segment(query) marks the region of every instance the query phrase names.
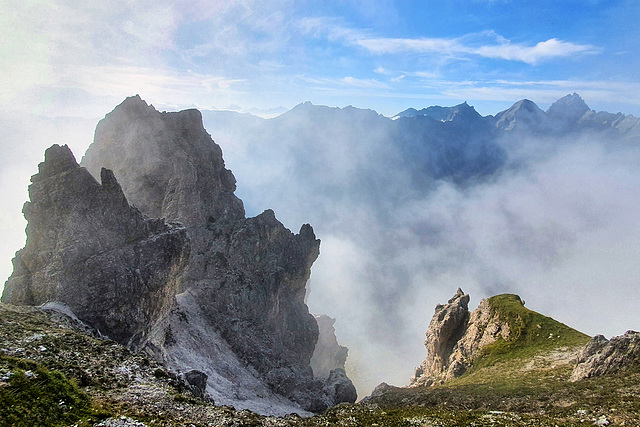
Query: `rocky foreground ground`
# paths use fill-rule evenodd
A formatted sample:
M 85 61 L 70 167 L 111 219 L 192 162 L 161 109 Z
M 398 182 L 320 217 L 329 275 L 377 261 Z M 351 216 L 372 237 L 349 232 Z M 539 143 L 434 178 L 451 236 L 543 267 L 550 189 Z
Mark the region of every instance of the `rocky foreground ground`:
M 202 396 L 182 375 L 166 370 L 163 366 L 141 354 L 132 353 L 121 345 L 98 336 L 81 322 L 58 311 L 0 304 L 0 426 L 35 426 L 39 425 L 100 426 L 335 426 L 495 426 L 640 425 L 640 370 L 633 366 L 618 373 L 574 382 L 569 381 L 576 355 L 573 350 L 547 352 L 527 360 L 502 360 L 439 386 L 399 388 L 383 385 L 361 403 L 339 405 L 309 419 L 294 415 L 276 418 L 219 406 Z

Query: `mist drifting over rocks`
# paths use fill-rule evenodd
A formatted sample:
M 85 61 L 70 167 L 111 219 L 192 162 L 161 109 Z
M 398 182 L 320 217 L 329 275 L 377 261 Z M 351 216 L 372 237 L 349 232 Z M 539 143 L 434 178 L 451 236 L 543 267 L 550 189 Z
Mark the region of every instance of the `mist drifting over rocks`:
M 320 331 L 304 300 L 311 266 L 318 256 L 320 243 L 309 224 L 304 224 L 296 235 L 282 225 L 271 210 L 246 219 L 241 200 L 234 195 L 236 182 L 232 172 L 225 167 L 221 149 L 204 129 L 197 109 L 161 114 L 137 96 L 126 99 L 98 124 L 93 142 L 79 166 L 69 148 L 55 145 L 48 149 L 29 188 L 31 201 L 25 204 L 25 216 L 29 222 L 26 246 L 14 257 L 14 271 L 4 289 L 2 301 L 20 305 L 37 305 L 53 302 L 65 303 L 81 319 L 104 334 L 134 350 L 147 353 L 176 371 L 184 373 L 202 394 L 207 393 L 216 403 L 273 415 L 317 412 L 344 401 L 355 401 L 355 389 L 341 366 L 331 371 L 328 377 L 315 378 L 310 363 Z M 101 178 L 99 184 L 91 173 Z
M 640 158 L 640 129 L 638 117 L 594 111 L 575 93 L 557 101 L 545 112 L 529 99 L 516 102 L 511 108 L 493 116 L 482 117 L 469 105 L 408 110 L 390 118 L 352 107 L 338 109 L 304 103 L 272 120 L 225 112 L 203 111 L 204 124 L 225 149 L 225 158 L 242 184 L 237 188 L 248 212 L 256 212 L 273 205 L 286 225 L 309 220 L 323 241 L 322 254 L 312 268 L 308 301 L 311 311 L 336 317 L 335 327 L 339 340 L 350 349 L 346 368 L 363 396 L 382 381 L 403 386 L 426 354 L 420 343 L 431 317 L 431 308 L 460 286 L 479 300 L 505 291 L 525 296 L 529 306 L 588 333 L 620 334 L 640 321 L 633 317 L 639 302 L 635 288 L 638 229 L 640 173 L 635 166 Z M 620 299 L 622 292 L 632 297 Z
M 619 335 L 630 328 L 639 329 L 637 282 L 639 193 L 640 129 L 638 118 L 624 114 L 592 111 L 580 97 L 572 93 L 544 112 L 532 101 L 522 100 L 497 115 L 482 117 L 469 105 L 409 109 L 392 118 L 354 107 L 332 108 L 305 103 L 271 120 L 227 111 L 202 111 L 204 126 L 223 149 L 226 163 L 238 179 L 237 190 L 249 218 L 272 208 L 286 227 L 294 230 L 309 221 L 322 242 L 321 255 L 313 264 L 305 298 L 311 313 L 325 313 L 337 320 L 334 325 L 339 342 L 350 349 L 345 368 L 363 397 L 382 381 L 403 386 L 426 354 L 421 342 L 436 303 L 447 300 L 459 286 L 473 296 L 471 304 L 502 291 L 522 295 L 528 306 L 590 334 Z M 79 134 L 89 139 L 94 123 L 68 121 L 68 127 L 32 125 L 42 130 L 42 140 L 81 148 Z M 202 213 L 201 208 L 181 213 L 168 204 L 158 210 L 185 218 Z M 30 158 L 18 142 L 9 147 L 18 159 Z M 4 159 L 3 170 L 17 177 L 16 167 Z M 170 189 L 189 188 L 186 180 L 171 182 Z M 125 192 L 136 187 L 115 174 Z M 201 206 L 196 193 L 182 192 L 183 196 Z

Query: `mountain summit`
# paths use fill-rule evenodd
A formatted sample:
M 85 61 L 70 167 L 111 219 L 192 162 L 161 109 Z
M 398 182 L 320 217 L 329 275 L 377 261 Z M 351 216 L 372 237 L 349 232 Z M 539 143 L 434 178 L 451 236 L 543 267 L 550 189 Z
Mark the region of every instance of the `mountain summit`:
M 523 353 L 529 355 L 564 347 L 568 353 L 577 353 L 588 341 L 589 337 L 563 324 L 524 307 L 524 302 L 519 296 L 510 294 L 498 295 L 481 301 L 477 309 L 472 312 L 468 310 L 469 296 L 460 289 L 445 305 L 437 305 L 426 335 L 425 345 L 429 355 L 416 371 L 411 381 L 412 386 L 440 384 L 458 377 L 470 370 L 490 363 L 494 363 L 504 357 L 513 357 Z
M 466 101 L 464 103 L 451 107 L 432 106 L 418 110 L 410 108 L 392 117 L 393 120 L 403 117 L 428 117 L 441 122 L 445 122 L 457 120 L 473 120 L 481 117 L 479 113 L 471 106 Z
M 68 147 L 54 146 L 48 149 L 30 188 L 30 200 L 23 209 L 28 222 L 26 247 L 16 254 L 14 272 L 6 284 L 1 301 L 21 305 L 37 305 L 53 302 L 65 304 L 83 321 L 131 349 L 145 352 L 177 372 L 198 371 L 205 380 L 206 391 L 217 403 L 274 415 L 315 412 L 344 401 L 355 401 L 355 389 L 344 372 L 344 361 L 327 365 L 328 375 L 315 378 L 310 363 L 320 332 L 304 301 L 311 266 L 318 256 L 320 243 L 309 224 L 304 224 L 297 235 L 285 228 L 270 209 L 253 218 L 245 218 L 242 202 L 235 195 L 235 177 L 225 166 L 221 150 L 203 127 L 201 113 L 195 110 L 161 114 L 137 96 L 126 99 L 98 124 L 94 140 L 79 166 Z
M 513 132 L 520 132 L 529 133 L 534 135 L 544 133 L 550 130 L 549 120 L 546 114 L 533 102 L 527 99 L 524 99 L 517 102 L 510 108 L 502 112 L 498 113 L 495 117 L 495 126 L 502 131 Z

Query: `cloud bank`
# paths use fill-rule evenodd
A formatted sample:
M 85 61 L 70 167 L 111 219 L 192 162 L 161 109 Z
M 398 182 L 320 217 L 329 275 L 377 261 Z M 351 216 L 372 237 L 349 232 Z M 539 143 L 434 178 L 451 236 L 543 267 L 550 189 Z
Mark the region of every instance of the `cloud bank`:
M 341 121 L 333 117 L 330 128 L 312 129 L 309 135 L 295 131 L 289 138 L 274 140 L 263 127 L 258 138 L 235 139 L 208 127 L 225 152 L 225 159 L 238 180 L 238 192 L 251 216 L 271 207 L 288 228 L 296 231 L 302 223 L 310 222 L 321 241 L 321 255 L 312 268 L 308 298 L 311 311 L 337 317 L 335 325 L 340 342 L 350 348 L 348 366 L 362 397 L 382 381 L 404 386 L 425 355 L 424 335 L 436 304 L 446 302 L 460 286 L 472 296 L 471 306 L 496 293 L 518 293 L 529 307 L 589 334 L 617 335 L 640 327 L 638 286 L 640 249 L 636 243 L 640 237 L 640 204 L 636 196 L 640 190 L 640 147 L 593 135 L 540 139 L 519 137 L 502 142 L 511 160 L 499 174 L 479 184 L 461 187 L 441 180 L 428 187 L 416 187 L 409 169 L 405 168 L 382 130 L 369 133 L 354 127 L 355 117 Z M 244 146 L 246 140 L 260 141 L 258 145 Z

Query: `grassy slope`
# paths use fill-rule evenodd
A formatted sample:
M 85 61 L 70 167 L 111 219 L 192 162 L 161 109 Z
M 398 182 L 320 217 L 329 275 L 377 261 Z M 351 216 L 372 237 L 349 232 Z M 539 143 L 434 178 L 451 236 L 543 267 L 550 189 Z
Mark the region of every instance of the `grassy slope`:
M 391 388 L 371 401 L 388 410 L 403 411 L 403 419 L 410 419 L 409 414 L 446 425 L 501 425 L 589 425 L 602 416 L 617 425 L 640 425 L 640 369 L 631 369 L 619 374 L 573 383 L 567 382 L 575 364 L 573 358 L 590 337 L 548 317 L 525 308 L 518 296 L 506 294 L 489 298 L 490 312 L 509 324 L 511 335 L 507 341 L 501 340 L 485 347 L 464 375 L 439 386 L 410 388 Z
M 2 412 L 0 416 L 0 426 L 62 426 L 74 424 L 80 426 L 106 418 L 109 414 L 103 413 L 93 406 L 87 394 L 81 391 L 74 381 L 68 379 L 61 373 L 57 371 L 50 371 L 40 364 L 21 359 L 0 355 L 0 371 L 3 371 L 3 380 L 0 384 L 0 407 Z
M 153 362 L 145 362 L 144 357 L 130 354 L 115 343 L 98 339 L 60 325 L 38 310 L 0 305 L 0 355 L 0 375 L 10 371 L 16 375 L 0 387 L 0 425 L 91 425 L 104 417 L 125 415 L 144 421 L 147 425 L 206 426 L 210 425 L 301 426 L 500 426 L 579 426 L 590 425 L 604 415 L 612 425 L 640 426 L 640 369 L 631 369 L 619 374 L 573 383 L 567 382 L 573 366 L 568 361 L 574 348 L 585 343 L 588 337 L 560 323 L 525 308 L 515 295 L 501 295 L 490 299 L 490 308 L 511 325 L 512 339 L 488 346 L 465 375 L 441 386 L 421 388 L 389 388 L 381 395 L 365 403 L 338 406 L 308 420 L 293 416 L 276 419 L 199 402 L 165 384 L 156 387 L 147 400 L 142 394 L 130 400 L 128 390 L 139 391 L 140 384 L 114 375 L 111 367 L 140 365 L 139 378 L 148 369 L 159 371 Z M 25 371 L 31 371 L 36 376 L 25 376 Z M 20 354 L 9 358 L 7 353 Z
M 571 349 L 584 346 L 590 339 L 590 337 L 551 318 L 540 314 L 525 307 L 518 295 L 504 294 L 489 298 L 489 305 L 492 316 L 496 315 L 501 320 L 508 323 L 511 332 L 508 341 L 500 339 L 494 343 L 484 347 L 477 359 L 473 361 L 473 367 L 465 377 L 475 377 L 484 367 L 489 367 L 497 363 L 511 363 L 517 365 L 519 361 L 527 360 L 541 353 L 561 349 Z

